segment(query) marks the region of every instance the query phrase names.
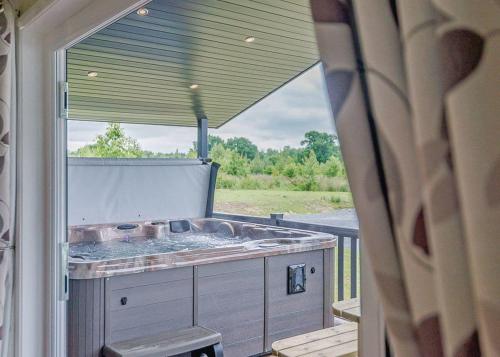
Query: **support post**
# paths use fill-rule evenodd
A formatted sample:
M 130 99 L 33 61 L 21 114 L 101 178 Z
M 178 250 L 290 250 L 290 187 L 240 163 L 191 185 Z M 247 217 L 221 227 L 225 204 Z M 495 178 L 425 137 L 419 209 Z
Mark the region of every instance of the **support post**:
M 270 215 L 270 219 L 273 220 L 273 224 L 276 226 L 277 226 L 281 225 L 279 224 L 280 222 L 279 221 L 284 219 L 284 214 L 280 213 L 271 213 Z
M 338 260 L 337 291 L 337 301 L 343 301 L 344 299 L 344 237 L 339 235 L 337 241 Z
M 198 159 L 199 159 L 203 160 L 208 158 L 208 119 L 205 117 L 201 117 L 203 118 L 198 118 L 198 138 L 197 143 Z
M 358 253 L 358 246 L 358 242 L 356 238 L 350 238 L 351 250 L 351 259 L 350 263 L 351 267 L 351 278 L 350 276 L 351 284 L 351 299 L 357 297 L 357 269 L 358 257 L 357 259 Z
M 207 204 L 206 208 L 205 217 L 210 218 L 213 216 L 213 212 L 214 196 L 216 187 L 217 175 L 218 171 L 221 165 L 215 162 L 212 162 L 211 165 L 209 183 L 208 193 L 207 198 Z

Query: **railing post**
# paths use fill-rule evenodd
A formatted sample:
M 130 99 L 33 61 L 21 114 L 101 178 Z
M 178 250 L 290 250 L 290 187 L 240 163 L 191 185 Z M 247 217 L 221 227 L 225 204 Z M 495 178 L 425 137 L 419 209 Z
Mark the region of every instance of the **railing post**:
M 353 298 L 357 297 L 357 251 L 358 247 L 357 243 L 358 243 L 357 239 L 353 237 L 350 238 L 351 250 L 351 257 L 350 261 L 351 267 L 351 278 L 350 276 L 351 284 L 351 298 Z
M 271 213 L 270 215 L 270 219 L 274 222 L 272 222 L 275 226 L 279 226 L 280 225 L 279 222 L 281 220 L 283 220 L 284 216 L 284 214 L 282 213 Z
M 338 241 L 337 239 L 338 247 L 338 269 L 337 280 L 338 278 L 337 285 L 338 292 L 337 295 L 338 301 L 344 300 L 344 237 L 342 236 L 338 236 Z

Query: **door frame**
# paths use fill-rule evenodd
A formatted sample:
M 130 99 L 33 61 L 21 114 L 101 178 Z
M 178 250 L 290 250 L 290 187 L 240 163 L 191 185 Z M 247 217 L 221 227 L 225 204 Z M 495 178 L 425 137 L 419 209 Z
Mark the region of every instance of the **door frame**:
M 66 150 L 66 120 L 59 115 L 59 83 L 65 82 L 65 51 L 70 46 L 149 1 L 145 0 L 45 0 L 37 2 L 18 19 L 17 60 L 18 64 L 18 126 L 17 130 L 18 152 L 18 223 L 19 227 L 16 252 L 15 291 L 15 319 L 14 356 L 36 356 L 66 357 L 66 315 L 67 303 L 61 293 L 63 289 L 61 254 L 61 243 L 66 243 L 67 219 Z
M 67 207 L 66 156 L 66 120 L 59 117 L 59 83 L 65 80 L 65 51 L 70 46 L 135 9 L 149 2 L 149 0 L 39 0 L 19 18 L 17 51 L 18 73 L 18 124 L 17 133 L 18 175 L 17 179 L 18 195 L 18 237 L 16 249 L 15 288 L 15 356 L 27 357 L 44 355 L 54 357 L 66 357 L 66 330 L 66 301 L 61 299 L 61 277 L 60 244 L 66 242 Z M 378 328 L 373 337 L 379 340 L 383 326 L 380 322 L 380 315 L 377 310 L 373 320 Z M 362 264 L 361 277 L 370 273 L 367 264 Z M 363 316 L 369 315 L 369 306 L 363 306 Z M 363 292 L 370 291 L 364 285 L 362 277 Z

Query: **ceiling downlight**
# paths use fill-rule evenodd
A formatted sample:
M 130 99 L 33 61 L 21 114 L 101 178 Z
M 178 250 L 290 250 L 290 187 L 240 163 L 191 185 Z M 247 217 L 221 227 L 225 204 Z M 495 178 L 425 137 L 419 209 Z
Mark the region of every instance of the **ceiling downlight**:
M 147 8 L 143 7 L 141 8 L 139 8 L 136 13 L 138 14 L 136 15 L 143 16 L 147 16 L 149 14 L 149 10 Z

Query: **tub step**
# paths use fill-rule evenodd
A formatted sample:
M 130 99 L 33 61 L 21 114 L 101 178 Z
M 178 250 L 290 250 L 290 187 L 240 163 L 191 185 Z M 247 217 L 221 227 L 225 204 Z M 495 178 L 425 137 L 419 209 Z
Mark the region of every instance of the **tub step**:
M 188 328 L 164 333 L 152 336 L 119 342 L 104 347 L 103 354 L 106 357 L 158 357 L 173 356 L 194 351 L 199 351 L 199 354 L 205 353 L 212 356 L 219 357 L 223 357 L 221 342 L 222 338 L 220 333 L 200 326 L 196 326 Z

